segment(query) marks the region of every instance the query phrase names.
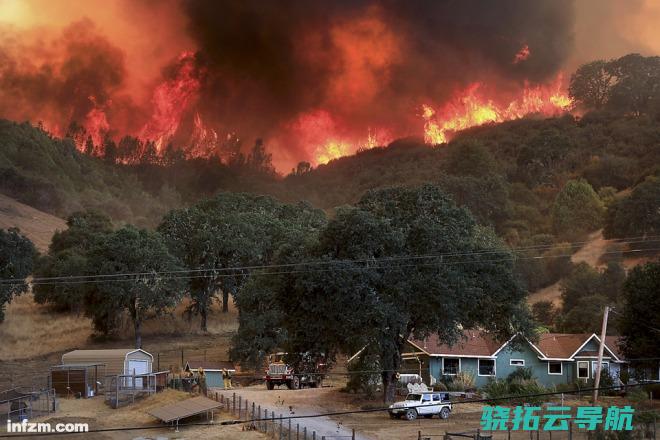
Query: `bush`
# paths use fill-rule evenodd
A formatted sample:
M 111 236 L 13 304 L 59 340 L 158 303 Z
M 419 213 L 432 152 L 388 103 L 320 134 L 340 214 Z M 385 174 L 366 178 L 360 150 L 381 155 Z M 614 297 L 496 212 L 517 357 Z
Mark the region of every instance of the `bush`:
M 475 387 L 475 379 L 474 375 L 466 371 L 462 371 L 454 376 L 444 376 L 443 381 L 448 391 L 464 391 L 476 388 Z
M 506 380 L 510 383 L 516 381 L 526 380 L 530 380 L 534 379 L 533 374 L 531 367 L 525 367 L 523 368 L 518 368 L 509 375 Z
M 442 382 L 438 382 L 433 385 L 433 391 L 448 391 L 448 387 Z
M 512 404 L 537 404 L 542 402 L 548 400 L 548 396 L 523 397 L 532 394 L 541 394 L 549 391 L 533 379 L 518 379 L 511 381 L 494 379 L 496 380 L 490 380 L 483 390 L 490 404 L 497 404 L 502 402 L 501 398 L 508 397 L 515 397 L 511 399 L 506 400 Z

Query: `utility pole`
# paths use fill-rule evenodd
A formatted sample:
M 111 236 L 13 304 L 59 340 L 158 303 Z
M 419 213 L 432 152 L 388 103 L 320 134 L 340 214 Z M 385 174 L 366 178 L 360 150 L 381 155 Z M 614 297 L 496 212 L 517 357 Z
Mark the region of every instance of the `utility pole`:
M 600 343 L 599 347 L 597 364 L 596 369 L 596 375 L 594 379 L 593 404 L 595 404 L 598 398 L 598 389 L 600 384 L 600 380 L 602 365 L 602 361 L 605 343 L 606 333 L 608 320 L 609 308 L 608 306 L 605 306 L 602 324 L 600 339 Z

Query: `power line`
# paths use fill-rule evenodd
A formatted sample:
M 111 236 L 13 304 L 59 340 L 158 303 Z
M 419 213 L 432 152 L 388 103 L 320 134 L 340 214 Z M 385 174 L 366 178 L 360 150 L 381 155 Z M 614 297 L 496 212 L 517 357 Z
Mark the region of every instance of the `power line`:
M 513 256 L 506 258 L 483 260 L 444 261 L 443 257 L 424 257 L 427 258 L 440 258 L 441 261 L 430 263 L 422 263 L 391 265 L 368 265 L 357 267 L 336 267 L 329 269 L 313 269 L 287 270 L 271 272 L 254 272 L 250 274 L 259 276 L 307 273 L 316 273 L 342 271 L 350 271 L 375 270 L 392 268 L 427 267 L 449 266 L 460 264 L 493 263 L 512 261 L 549 259 L 571 257 L 572 254 L 551 255 L 527 257 Z M 76 277 L 89 279 L 77 279 L 73 280 L 61 279 L 50 281 L 27 281 L 31 285 L 64 285 L 91 284 L 113 282 L 136 282 L 147 281 L 157 278 L 161 280 L 170 279 L 179 279 L 184 280 L 210 278 L 218 279 L 249 275 L 244 273 L 220 274 L 183 275 L 173 276 L 158 276 L 160 272 L 151 272 L 147 273 L 125 273 L 115 274 L 116 277 L 141 276 L 146 279 L 127 278 L 121 279 L 114 278 L 110 279 L 96 279 L 99 275 L 81 275 Z M 325 264 L 351 264 L 357 260 L 332 260 Z M 627 251 L 616 251 L 599 253 L 603 255 L 638 252 L 634 250 Z M 248 267 L 236 267 L 234 268 L 226 268 L 223 270 L 244 270 Z M 7 285 L 24 284 L 25 280 L 19 282 L 11 283 L 3 283 Z M 645 251 L 658 251 L 660 248 L 650 248 Z M 305 265 L 300 263 L 295 263 L 287 266 Z M 369 260 L 369 262 L 379 263 L 379 260 Z M 279 267 L 276 265 L 271 266 L 264 266 L 264 268 Z M 484 255 L 479 253 L 464 255 Z M 205 271 L 217 271 L 214 269 L 209 269 Z M 499 253 L 506 253 L 506 251 L 499 251 Z
M 622 386 L 613 386 L 593 388 L 580 388 L 572 390 L 559 392 L 558 391 L 541 393 L 537 393 L 522 395 L 512 395 L 492 398 L 474 399 L 459 401 L 451 401 L 452 406 L 465 404 L 498 402 L 505 401 L 548 396 L 587 392 L 598 390 L 617 390 L 623 388 L 629 388 L 643 386 L 650 384 L 660 383 L 660 381 L 644 381 L 646 382 Z M 131 431 L 161 429 L 169 425 L 152 426 L 121 427 L 96 429 L 84 432 L 66 433 L 31 433 L 9 434 L 0 435 L 0 438 L 34 437 L 56 435 L 73 435 L 108 432 Z M 276 422 L 298 419 L 306 419 L 366 413 L 381 412 L 390 411 L 389 406 L 383 407 L 355 410 L 339 411 L 302 415 L 291 415 L 275 419 Z M 272 422 L 273 418 L 259 418 L 229 420 L 217 423 L 206 422 L 178 424 L 177 427 L 211 426 L 221 426 L 243 424 L 259 422 Z M 406 409 L 416 409 L 428 405 L 417 405 L 406 407 Z
M 643 326 L 649 329 L 660 333 L 660 329 L 654 327 L 648 324 L 647 324 L 643 321 L 641 321 L 637 318 L 635 318 L 635 323 Z M 611 308 L 610 307 L 610 312 L 622 317 L 624 316 L 623 314 Z
M 73 275 L 50 277 L 36 277 L 32 279 L 33 282 L 87 278 L 109 278 L 125 276 L 150 276 L 162 274 L 174 274 L 208 272 L 219 272 L 277 268 L 302 266 L 335 264 L 339 262 L 349 263 L 391 261 L 418 259 L 428 259 L 461 256 L 483 255 L 512 252 L 542 251 L 551 249 L 562 244 L 574 246 L 587 244 L 591 241 L 580 241 L 582 242 L 563 243 L 544 245 L 537 245 L 514 248 L 491 249 L 479 251 L 453 252 L 430 254 L 413 255 L 358 259 L 334 260 L 324 260 L 290 263 L 259 265 L 252 265 L 216 268 L 184 269 L 185 270 L 167 271 L 132 272 L 109 274 Z M 645 236 L 617 239 L 609 239 L 604 241 L 622 244 L 635 244 L 660 242 L 660 235 L 658 236 Z M 0 279 L 0 284 L 24 282 L 24 279 L 16 278 Z M 540 256 L 530 257 L 536 259 L 562 257 L 569 257 L 574 254 L 547 256 Z M 636 250 L 629 250 L 627 251 L 616 251 L 608 252 L 614 254 L 628 252 L 640 252 Z M 238 274 L 230 274 L 235 277 Z

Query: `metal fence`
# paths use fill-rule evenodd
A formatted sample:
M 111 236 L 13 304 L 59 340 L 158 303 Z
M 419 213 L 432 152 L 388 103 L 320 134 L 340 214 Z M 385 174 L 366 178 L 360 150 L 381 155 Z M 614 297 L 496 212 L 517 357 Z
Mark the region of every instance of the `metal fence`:
M 104 387 L 105 400 L 112 408 L 116 408 L 133 403 L 138 399 L 154 394 L 167 386 L 167 378 L 170 371 L 160 371 L 162 372 L 153 373 L 126 375 L 120 375 L 106 376 Z
M 13 389 L 0 391 L 0 413 L 6 414 L 6 420 L 14 422 L 30 419 L 33 417 L 55 412 L 57 408 L 57 401 L 54 389 L 28 390 L 17 388 Z
M 233 393 L 231 397 L 225 397 L 224 393 L 210 392 L 206 396 L 221 403 L 221 408 L 236 418 L 250 420 L 245 425 L 245 430 L 252 430 L 260 432 L 279 440 L 324 440 L 347 439 L 355 440 L 355 431 L 353 428 L 351 435 L 337 436 L 327 436 L 317 435 L 316 431 L 310 430 L 298 423 L 293 423 L 291 418 L 285 417 L 282 413 L 278 414 L 252 402 Z

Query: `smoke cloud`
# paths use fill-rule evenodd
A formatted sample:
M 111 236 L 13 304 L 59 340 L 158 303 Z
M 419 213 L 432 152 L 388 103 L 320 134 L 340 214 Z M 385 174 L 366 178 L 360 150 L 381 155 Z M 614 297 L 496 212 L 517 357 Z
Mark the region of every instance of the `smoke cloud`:
M 232 132 L 232 142 L 239 137 L 246 149 L 258 137 L 264 138 L 278 168 L 285 171 L 299 161 L 313 159 L 317 145 L 329 142 L 338 153 L 350 152 L 363 143 L 382 144 L 401 136 L 420 135 L 426 122 L 421 116 L 422 103 L 439 106 L 480 82 L 478 91 L 505 106 L 527 84 L 540 84 L 556 79 L 558 72 L 594 58 L 593 29 L 620 29 L 611 23 L 634 23 L 636 31 L 617 32 L 601 38 L 616 48 L 652 47 L 639 39 L 653 40 L 655 29 L 644 17 L 657 17 L 657 9 L 646 0 L 634 0 L 624 12 L 615 2 L 560 0 L 502 0 L 495 2 L 475 0 L 335 0 L 331 1 L 281 0 L 275 2 L 256 0 L 109 0 L 102 9 L 84 0 L 22 0 L 17 8 L 4 10 L 0 2 L 0 117 L 43 122 L 55 134 L 64 135 L 72 120 L 95 132 L 95 141 L 106 135 L 162 136 L 163 142 L 176 142 L 187 151 L 198 151 L 189 139 L 201 139 L 205 145 L 215 145 Z M 606 23 L 589 19 L 591 4 Z

